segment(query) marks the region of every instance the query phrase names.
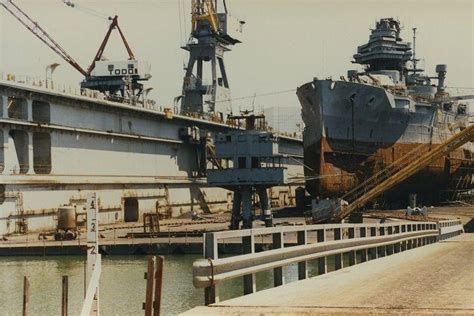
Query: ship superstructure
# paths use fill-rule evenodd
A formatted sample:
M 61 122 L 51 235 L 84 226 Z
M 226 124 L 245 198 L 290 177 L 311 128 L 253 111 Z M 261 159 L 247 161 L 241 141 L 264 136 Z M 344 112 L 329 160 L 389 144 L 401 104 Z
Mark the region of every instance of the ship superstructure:
M 346 78 L 337 81 L 315 79 L 299 88 L 297 94 L 301 104 L 305 127 L 304 136 L 305 158 L 307 182 L 307 190 L 315 197 L 336 197 L 348 191 L 360 182 L 418 146 L 436 147 L 470 122 L 466 104 L 459 102 L 464 97 L 452 97 L 446 92 L 445 83 L 447 65 L 436 66 L 437 77 L 431 77 L 423 74 L 423 70 L 417 68 L 417 60 L 413 55 L 411 43 L 402 40 L 400 22 L 390 17 L 378 21 L 370 36 L 368 43 L 359 46 L 353 62 L 366 66 L 364 71 L 349 70 Z M 455 198 L 472 187 L 472 148 L 470 143 L 436 162 L 387 193 L 384 197 L 390 200 L 405 201 L 409 193 L 418 193 L 420 202 L 433 202 L 448 198 Z

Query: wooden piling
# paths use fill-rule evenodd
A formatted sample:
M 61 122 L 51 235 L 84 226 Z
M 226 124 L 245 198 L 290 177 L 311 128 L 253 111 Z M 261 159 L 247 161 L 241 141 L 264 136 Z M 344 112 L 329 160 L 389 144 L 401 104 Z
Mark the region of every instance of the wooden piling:
M 161 308 L 162 285 L 163 279 L 163 268 L 164 258 L 161 256 L 157 256 L 156 259 L 155 281 L 155 283 L 154 304 L 153 302 L 154 311 L 153 315 L 156 316 L 160 316 Z
M 62 279 L 62 296 L 61 315 L 63 316 L 67 316 L 68 314 L 68 276 L 63 276 Z
M 28 276 L 24 276 L 23 296 L 23 305 L 22 314 L 23 316 L 27 316 L 28 314 L 29 296 L 30 280 Z
M 148 256 L 148 264 L 147 271 L 145 277 L 147 281 L 146 284 L 146 291 L 145 312 L 145 316 L 152 316 L 153 306 L 153 296 L 155 284 L 155 267 L 156 257 L 152 256 Z

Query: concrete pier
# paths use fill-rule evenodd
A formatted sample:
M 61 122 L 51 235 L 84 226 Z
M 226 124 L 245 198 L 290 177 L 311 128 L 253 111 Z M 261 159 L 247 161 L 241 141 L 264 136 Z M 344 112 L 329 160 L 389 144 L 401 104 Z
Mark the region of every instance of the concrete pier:
M 183 315 L 250 315 L 275 314 L 285 315 L 340 314 L 366 314 L 383 313 L 406 314 L 410 313 L 423 314 L 474 314 L 474 241 L 474 234 L 463 234 L 451 239 L 345 268 L 339 271 L 300 281 L 222 302 L 206 307 L 196 307 Z

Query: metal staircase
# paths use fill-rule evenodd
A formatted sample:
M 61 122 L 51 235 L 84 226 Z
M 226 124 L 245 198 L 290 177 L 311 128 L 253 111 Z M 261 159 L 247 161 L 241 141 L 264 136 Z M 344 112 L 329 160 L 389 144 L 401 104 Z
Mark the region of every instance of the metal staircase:
M 374 198 L 380 195 L 424 168 L 434 161 L 449 153 L 470 141 L 474 141 L 474 125 L 470 125 L 441 144 L 436 147 L 431 147 L 424 145 L 418 146 L 408 153 L 392 163 L 387 167 L 360 184 L 348 193 L 340 198 L 348 203 L 341 204 L 334 209 L 331 220 L 333 222 L 338 222 L 350 215 L 354 211 L 361 207 Z

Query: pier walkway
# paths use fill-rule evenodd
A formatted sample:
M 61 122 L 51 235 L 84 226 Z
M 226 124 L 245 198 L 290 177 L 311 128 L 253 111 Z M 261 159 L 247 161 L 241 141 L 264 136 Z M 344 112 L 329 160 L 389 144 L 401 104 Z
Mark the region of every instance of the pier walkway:
M 449 313 L 474 314 L 474 238 L 474 234 L 463 234 L 446 240 L 345 268 L 331 273 L 300 281 L 214 304 L 207 307 L 196 307 L 183 315 L 228 315 L 296 314 L 302 315 L 317 314 L 346 314 L 390 313 L 443 314 Z

